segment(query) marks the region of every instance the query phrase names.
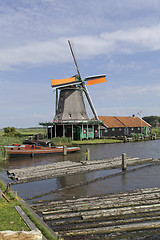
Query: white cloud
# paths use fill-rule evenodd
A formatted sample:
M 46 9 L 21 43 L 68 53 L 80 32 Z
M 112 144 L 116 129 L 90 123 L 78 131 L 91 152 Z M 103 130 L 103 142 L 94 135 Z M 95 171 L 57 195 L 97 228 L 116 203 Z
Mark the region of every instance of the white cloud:
M 91 57 L 102 54 L 106 55 L 110 54 L 125 53 L 129 54 L 137 52 L 146 51 L 151 51 L 160 50 L 160 25 L 155 26 L 143 28 L 138 28 L 126 30 L 121 30 L 114 32 L 109 32 L 103 33 L 99 35 L 81 36 L 73 37 L 72 39 L 75 43 L 75 48 L 77 53 L 79 57 Z M 11 69 L 15 66 L 21 65 L 25 63 L 29 65 L 49 64 L 55 62 L 67 62 L 71 60 L 69 54 L 69 50 L 67 44 L 67 37 L 62 37 L 64 38 L 59 38 L 52 41 L 40 41 L 32 42 L 28 44 L 14 47 L 6 48 L 1 48 L 0 63 L 0 69 L 2 70 Z M 135 65 L 134 61 L 131 65 Z

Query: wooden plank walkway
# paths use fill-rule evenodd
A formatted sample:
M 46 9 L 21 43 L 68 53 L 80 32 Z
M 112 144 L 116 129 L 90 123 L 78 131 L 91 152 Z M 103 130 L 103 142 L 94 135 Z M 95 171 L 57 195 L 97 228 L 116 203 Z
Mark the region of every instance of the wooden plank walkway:
M 32 205 L 32 209 L 36 212 L 41 213 L 43 217 L 44 221 L 49 222 L 52 226 L 54 231 L 66 239 L 71 239 L 68 237 L 72 236 L 72 239 L 81 239 L 85 239 L 86 236 L 93 236 L 98 234 L 102 236 L 113 233 L 120 233 L 122 234 L 126 232 L 160 229 L 160 188 L 149 188 L 147 189 L 141 189 L 128 192 L 113 194 L 108 194 L 104 196 L 96 197 L 87 197 L 73 200 L 59 201 L 53 201 L 46 204 L 41 203 Z
M 77 162 L 67 161 L 44 165 L 40 166 L 36 166 L 27 168 L 15 169 L 8 170 L 8 173 L 9 177 L 17 181 L 15 181 L 10 184 L 15 184 L 33 181 L 48 179 L 62 176 L 76 174 L 107 169 L 117 168 L 122 166 L 122 161 L 121 157 L 116 157 L 118 158 L 89 161 L 85 161 Z M 126 161 L 127 161 L 127 166 L 132 166 L 136 165 L 143 164 L 150 162 L 152 163 L 159 160 L 153 160 L 152 158 L 142 159 L 130 157 L 128 157 Z

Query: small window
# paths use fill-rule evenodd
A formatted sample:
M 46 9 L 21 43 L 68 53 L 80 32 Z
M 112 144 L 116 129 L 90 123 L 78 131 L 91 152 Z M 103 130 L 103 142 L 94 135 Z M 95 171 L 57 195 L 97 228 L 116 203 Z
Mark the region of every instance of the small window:
M 119 132 L 120 131 L 123 129 L 119 128 Z
M 13 148 L 10 149 L 13 150 Z
M 140 130 L 140 128 L 137 129 Z
M 131 129 L 132 130 L 134 130 L 133 126 Z
M 115 128 L 112 128 L 112 131 L 115 131 Z
M 20 148 L 17 149 L 20 150 Z
M 105 129 L 105 132 L 108 132 L 108 129 Z
M 69 114 L 69 118 L 71 118 L 71 114 Z

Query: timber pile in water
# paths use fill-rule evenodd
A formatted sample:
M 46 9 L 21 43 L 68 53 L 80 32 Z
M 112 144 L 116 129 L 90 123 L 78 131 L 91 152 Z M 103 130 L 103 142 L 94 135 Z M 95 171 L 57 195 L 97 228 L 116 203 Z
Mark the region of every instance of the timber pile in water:
M 125 235 L 127 233 L 132 233 L 135 231 L 141 233 L 145 230 L 149 230 L 160 229 L 160 188 L 149 188 L 147 189 L 142 189 L 129 192 L 114 194 L 108 194 L 104 196 L 96 197 L 89 197 L 72 200 L 60 201 L 55 201 L 47 203 L 46 205 L 41 203 L 32 205 L 32 209 L 38 213 L 41 213 L 45 222 L 50 223 L 54 231 L 56 232 L 66 240 L 73 239 L 105 239 L 111 239 Z
M 33 181 L 48 179 L 62 176 L 89 172 L 92 171 L 96 171 L 100 170 L 116 168 L 121 167 L 122 163 L 121 157 L 116 157 L 118 158 L 111 159 L 84 161 L 78 162 L 66 161 L 62 162 L 58 162 L 51 164 L 44 165 L 25 168 L 8 170 L 8 174 L 10 178 L 11 178 L 18 181 L 13 182 L 12 184 L 22 183 L 26 182 Z M 130 166 L 142 164 L 156 161 L 151 158 L 144 159 L 134 158 L 128 157 L 126 161 L 128 167 L 129 166 Z

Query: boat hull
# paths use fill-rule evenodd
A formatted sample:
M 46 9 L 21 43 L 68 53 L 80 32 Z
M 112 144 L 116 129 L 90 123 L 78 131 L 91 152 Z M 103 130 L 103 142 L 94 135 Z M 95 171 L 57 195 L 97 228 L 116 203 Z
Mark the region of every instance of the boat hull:
M 43 147 L 39 148 L 41 149 L 26 149 L 24 146 L 23 148 L 19 147 L 7 147 L 6 145 L 5 149 L 6 149 L 8 154 L 12 157 L 13 156 L 24 156 L 22 155 L 28 156 L 26 155 L 31 156 L 45 154 L 52 154 L 63 153 L 63 147 L 53 148 L 45 147 L 47 148 Z M 67 148 L 67 153 L 70 153 L 75 152 L 80 150 L 80 148 L 78 147 L 71 147 Z

